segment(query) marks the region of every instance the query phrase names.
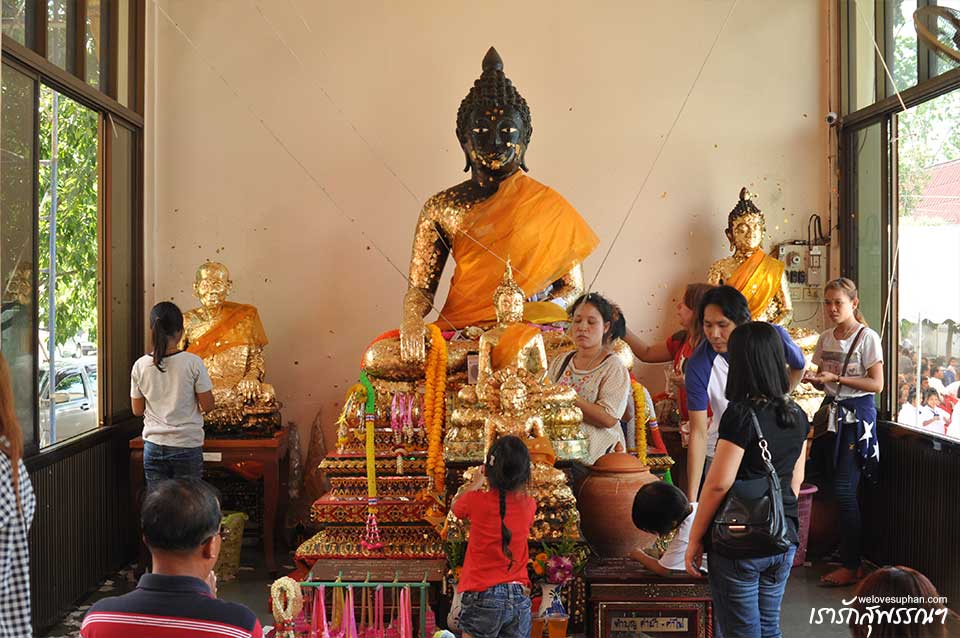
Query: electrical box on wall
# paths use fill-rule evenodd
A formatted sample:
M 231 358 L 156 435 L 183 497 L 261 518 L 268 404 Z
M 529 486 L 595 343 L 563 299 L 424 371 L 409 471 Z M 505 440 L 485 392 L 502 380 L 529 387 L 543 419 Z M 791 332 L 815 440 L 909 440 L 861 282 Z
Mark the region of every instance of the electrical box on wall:
M 824 275 L 827 270 L 826 255 L 826 246 L 817 244 L 811 245 L 806 242 L 800 241 L 780 245 L 778 257 L 785 265 L 785 274 L 793 302 L 819 302 L 822 298 L 822 288 L 825 282 Z

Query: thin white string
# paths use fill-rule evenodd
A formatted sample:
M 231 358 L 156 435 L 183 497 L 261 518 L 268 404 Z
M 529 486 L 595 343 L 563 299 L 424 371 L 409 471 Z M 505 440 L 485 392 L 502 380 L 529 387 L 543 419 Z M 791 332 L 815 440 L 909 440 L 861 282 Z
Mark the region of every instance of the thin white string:
M 858 0 L 853 0 L 859 18 L 864 27 L 870 35 L 876 54 L 895 93 L 901 107 L 900 114 L 907 111 L 904 101 L 893 77 L 886 63 L 882 52 L 876 38 L 875 32 L 862 13 Z M 890 314 L 893 289 L 899 267 L 898 259 L 900 247 L 900 238 L 898 233 L 893 259 L 893 264 L 887 284 L 887 290 L 882 321 L 880 328 L 880 338 L 883 339 Z M 898 127 L 895 137 L 892 137 L 888 144 L 892 145 L 894 141 L 898 140 L 901 132 Z
M 696 86 L 733 12 L 739 0 L 733 0 L 727 13 L 694 79 L 689 88 L 675 117 L 658 149 L 653 161 L 650 166 L 619 227 L 591 282 L 586 291 L 588 293 L 592 290 L 616 243 L 620 237 L 632 213 L 670 138 L 685 109 L 686 105 Z
M 415 289 L 431 307 L 438 312 L 439 317 L 449 325 L 453 325 L 446 319 L 428 296 L 420 289 L 411 285 L 408 277 L 363 229 L 355 218 L 347 213 L 340 205 L 324 185 L 319 181 L 302 161 L 294 154 L 280 137 L 239 93 L 220 71 L 203 55 L 198 46 L 181 27 L 166 11 L 160 4 L 158 0 L 153 0 L 157 8 L 163 15 L 175 28 L 191 47 L 197 55 L 220 80 L 234 96 L 260 124 L 281 148 L 300 168 L 304 173 L 320 190 L 338 213 L 353 224 L 359 226 L 359 233 L 393 268 L 407 282 L 409 289 Z
M 403 187 L 418 204 L 421 200 L 406 183 L 377 149 L 362 133 L 359 129 L 322 85 L 317 82 L 313 82 L 336 111 L 343 121 L 345 121 L 382 165 Z M 305 72 L 306 77 L 313 79 L 312 73 L 306 73 L 306 66 L 300 57 L 286 40 L 261 8 L 256 0 L 250 0 L 275 37 L 287 50 Z M 506 265 L 506 257 L 500 255 L 484 243 L 474 237 L 465 229 L 461 228 L 457 231 L 489 253 L 502 263 Z M 433 229 L 440 241 L 451 254 L 452 248 L 444 238 L 442 233 L 434 225 Z M 298 11 L 298 15 L 309 33 L 313 32 L 305 16 Z M 519 268 L 513 267 L 514 275 L 527 276 Z M 327 57 L 320 47 L 321 54 Z

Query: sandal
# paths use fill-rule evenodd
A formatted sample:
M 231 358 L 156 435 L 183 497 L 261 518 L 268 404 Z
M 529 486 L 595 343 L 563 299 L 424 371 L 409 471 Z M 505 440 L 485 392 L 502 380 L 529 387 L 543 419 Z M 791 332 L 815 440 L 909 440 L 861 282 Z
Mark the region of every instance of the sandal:
M 824 575 L 820 578 L 819 586 L 828 588 L 839 587 L 847 587 L 857 583 L 863 578 L 862 567 L 856 570 L 852 570 L 848 568 L 841 567 Z M 849 576 L 841 579 L 840 574 L 848 571 Z

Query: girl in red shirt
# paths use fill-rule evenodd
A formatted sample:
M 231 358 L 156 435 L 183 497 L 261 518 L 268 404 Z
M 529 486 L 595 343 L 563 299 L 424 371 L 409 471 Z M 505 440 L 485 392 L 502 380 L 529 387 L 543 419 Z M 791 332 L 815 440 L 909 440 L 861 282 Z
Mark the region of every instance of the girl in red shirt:
M 470 534 L 458 590 L 463 591 L 460 624 L 465 638 L 528 638 L 530 634 L 531 610 L 527 570 L 529 534 L 536 510 L 536 502 L 524 490 L 529 481 L 531 463 L 528 447 L 517 436 L 504 436 L 496 441 L 489 451 L 484 470 L 451 505 L 457 518 L 470 521 Z M 483 490 L 485 479 L 488 487 Z

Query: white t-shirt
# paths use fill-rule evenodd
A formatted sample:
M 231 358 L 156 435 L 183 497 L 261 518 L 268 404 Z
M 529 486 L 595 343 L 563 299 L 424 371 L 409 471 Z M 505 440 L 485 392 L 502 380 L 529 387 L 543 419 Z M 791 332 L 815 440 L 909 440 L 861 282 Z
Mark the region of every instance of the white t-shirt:
M 685 556 L 689 543 L 689 539 L 696 514 L 698 503 L 691 503 L 692 509 L 691 513 L 687 516 L 681 524 L 675 536 L 659 560 L 659 564 L 666 569 L 682 571 L 686 571 L 685 560 Z M 702 565 L 703 571 L 707 570 L 706 553 L 703 558 Z
M 903 424 L 916 426 L 920 424 L 917 420 L 917 407 L 909 403 L 902 404 L 897 417 L 898 422 Z
M 212 383 L 202 359 L 190 352 L 181 352 L 163 357 L 162 372 L 156 368 L 151 355 L 145 355 L 136 361 L 131 372 L 131 398 L 146 398 L 146 407 L 144 417 L 143 440 L 154 444 L 177 447 L 201 447 L 204 441 L 203 421 L 196 395 L 213 389 Z
M 847 377 L 865 377 L 869 368 L 883 360 L 882 344 L 879 335 L 869 327 L 865 327 L 855 350 L 851 355 L 846 370 L 840 371 L 848 351 L 859 330 L 855 330 L 847 339 L 839 340 L 835 339 L 833 329 L 823 332 L 819 337 L 812 361 L 820 370 Z M 873 393 L 831 383 L 827 383 L 824 388 L 828 395 L 840 398 L 848 398 L 869 395 Z
M 925 404 L 918 407 L 917 411 L 918 415 L 917 421 L 917 425 L 939 433 L 945 432 L 946 423 L 950 420 L 950 414 L 940 407 L 932 408 Z M 924 427 L 924 423 L 932 419 L 936 420 Z
M 946 432 L 947 436 L 960 439 L 960 402 L 957 402 L 953 409 L 951 420 Z

